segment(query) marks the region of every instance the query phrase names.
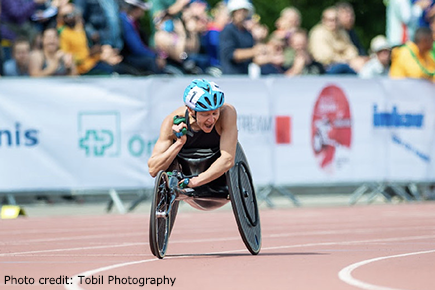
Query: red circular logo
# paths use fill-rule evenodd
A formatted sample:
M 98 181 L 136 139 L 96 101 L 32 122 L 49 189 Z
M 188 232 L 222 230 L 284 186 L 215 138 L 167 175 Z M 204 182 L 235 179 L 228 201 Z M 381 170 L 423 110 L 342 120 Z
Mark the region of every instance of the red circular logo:
M 342 147 L 351 148 L 351 116 L 349 103 L 342 89 L 334 85 L 329 85 L 322 90 L 315 104 L 312 121 L 312 133 L 311 131 L 312 146 L 314 153 L 318 160 L 321 168 L 327 167 L 333 163 L 338 148 Z

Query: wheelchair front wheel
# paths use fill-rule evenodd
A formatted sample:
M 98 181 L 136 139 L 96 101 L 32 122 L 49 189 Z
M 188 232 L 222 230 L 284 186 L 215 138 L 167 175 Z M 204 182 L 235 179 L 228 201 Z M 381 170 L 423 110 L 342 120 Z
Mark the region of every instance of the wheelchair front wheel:
M 170 203 L 168 181 L 168 176 L 166 172 L 160 171 L 156 177 L 150 213 L 149 236 L 149 242 L 151 251 L 153 255 L 161 259 L 165 256 L 167 249 L 169 236 L 171 229 L 171 217 L 168 211 Z

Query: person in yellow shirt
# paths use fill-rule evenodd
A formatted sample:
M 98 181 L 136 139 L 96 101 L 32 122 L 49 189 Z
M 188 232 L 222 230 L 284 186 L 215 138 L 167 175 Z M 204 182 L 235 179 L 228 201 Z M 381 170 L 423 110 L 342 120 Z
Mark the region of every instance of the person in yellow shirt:
M 431 52 L 434 40 L 431 29 L 426 27 L 419 27 L 415 33 L 413 42 L 409 41 L 402 46 L 393 49 L 392 56 L 392 62 L 390 70 L 390 77 L 395 78 L 418 78 L 431 80 L 435 82 L 435 59 L 431 56 Z
M 122 59 L 119 55 L 117 60 L 116 55 L 108 58 L 104 56 L 111 53 L 104 52 L 104 48 L 97 44 L 89 49 L 86 33 L 83 26 L 82 19 L 79 13 L 75 8 L 73 4 L 69 3 L 59 9 L 59 15 L 58 23 L 61 24 L 58 28 L 60 37 L 60 46 L 62 50 L 71 54 L 72 54 L 79 74 L 101 74 L 105 75 L 113 73 L 115 70 L 113 66 L 119 63 Z

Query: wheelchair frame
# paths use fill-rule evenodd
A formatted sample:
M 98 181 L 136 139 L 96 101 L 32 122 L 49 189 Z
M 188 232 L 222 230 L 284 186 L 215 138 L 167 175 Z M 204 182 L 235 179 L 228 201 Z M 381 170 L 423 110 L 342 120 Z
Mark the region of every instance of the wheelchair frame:
M 174 224 L 178 209 L 179 202 L 183 200 L 199 210 L 211 210 L 222 206 L 231 201 L 233 212 L 235 217 L 239 232 L 245 245 L 251 254 L 255 255 L 259 253 L 261 248 L 261 232 L 260 219 L 256 197 L 252 179 L 246 157 L 240 144 L 238 142 L 236 154 L 235 164 L 226 174 L 226 181 L 228 188 L 228 194 L 216 196 L 209 195 L 205 196 L 193 188 L 180 188 L 178 185 L 179 181 L 193 176 L 185 176 L 180 170 L 174 170 L 171 172 L 160 171 L 156 177 L 150 215 L 149 238 L 150 247 L 153 254 L 160 259 L 164 258 L 167 250 L 168 242 Z

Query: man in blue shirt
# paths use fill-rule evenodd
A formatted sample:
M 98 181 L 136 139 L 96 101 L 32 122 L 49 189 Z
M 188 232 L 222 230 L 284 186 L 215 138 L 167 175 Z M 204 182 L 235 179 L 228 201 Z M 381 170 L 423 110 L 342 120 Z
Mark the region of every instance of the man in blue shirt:
M 139 28 L 139 19 L 143 16 L 144 12 L 150 8 L 149 4 L 141 0 L 124 0 L 127 4 L 126 12 L 121 12 L 120 15 L 123 39 L 124 41 L 124 48 L 122 52 L 124 58 L 124 62 L 134 67 L 140 71 L 146 73 L 160 73 L 166 64 L 166 60 L 158 55 L 158 54 L 147 46 L 141 36 Z
M 26 38 L 20 37 L 14 41 L 12 48 L 12 59 L 7 60 L 3 65 L 3 72 L 5 76 L 29 76 L 28 65 L 29 63 L 30 45 L 29 41 Z
M 219 55 L 223 74 L 248 74 L 248 67 L 257 53 L 258 47 L 254 45 L 254 40 L 251 32 L 246 29 L 245 24 L 246 20 L 253 9 L 252 4 L 247 0 L 230 0 L 228 3 L 228 10 L 231 16 L 231 23 L 225 26 L 219 36 Z

